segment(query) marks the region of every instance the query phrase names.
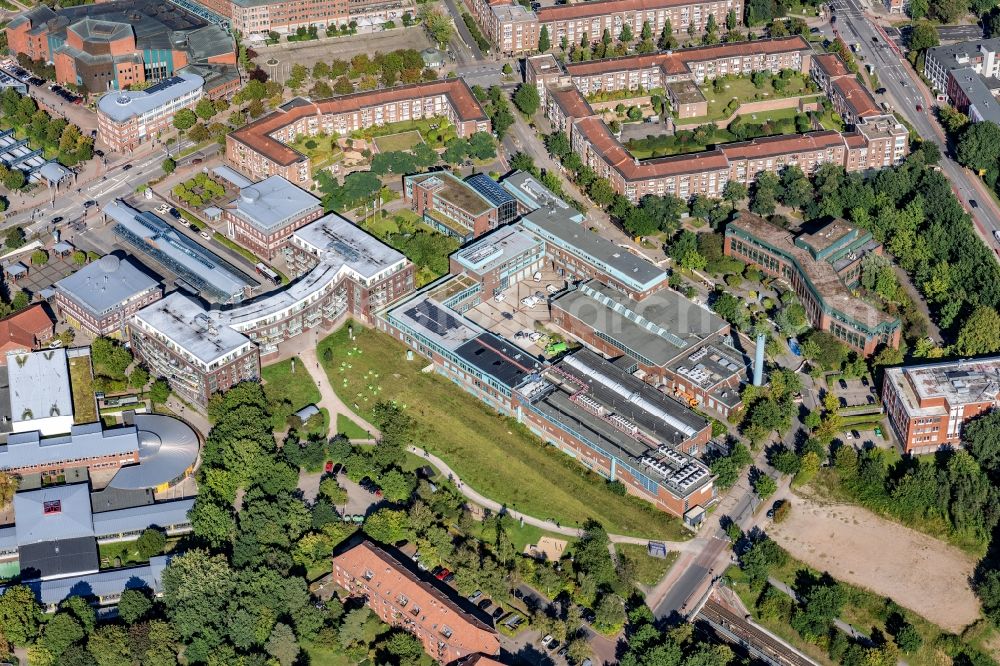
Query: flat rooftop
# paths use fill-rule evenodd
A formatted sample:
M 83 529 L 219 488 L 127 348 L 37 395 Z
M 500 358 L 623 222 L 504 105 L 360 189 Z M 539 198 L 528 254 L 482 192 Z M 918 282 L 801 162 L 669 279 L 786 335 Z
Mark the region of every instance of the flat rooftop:
M 265 234 L 270 234 L 281 227 L 291 223 L 319 209 L 321 203 L 319 199 L 308 192 L 298 187 L 279 175 L 274 175 L 264 180 L 242 188 L 239 195 L 228 207 L 232 214 Z
M 596 280 L 590 280 L 553 300 L 552 307 L 563 311 L 621 347 L 626 354 L 654 366 L 665 366 L 686 351 L 692 349 L 704 340 L 728 330 L 729 324 L 710 311 L 670 289 L 661 290 L 638 302 Z
M 159 282 L 134 264 L 130 258 L 121 258 L 110 254 L 84 266 L 78 271 L 55 283 L 55 289 L 90 313 L 97 319 L 104 317 L 121 307 L 130 300 L 140 297 L 159 288 Z
M 450 279 L 435 283 L 388 311 L 387 316 L 396 326 L 409 329 L 446 349 L 453 351 L 486 331 L 482 328 L 440 303 L 434 296 L 434 292 L 450 284 Z
M 205 365 L 209 365 L 222 358 L 235 353 L 252 344 L 249 338 L 227 326 L 219 326 L 200 304 L 182 293 L 176 291 L 136 313 L 135 317 L 158 334 L 170 341 L 183 353 L 191 356 Z
M 447 172 L 435 172 L 412 177 L 413 182 L 421 184 L 425 189 L 432 190 L 435 196 L 472 216 L 477 217 L 496 207 L 471 186 Z
M 74 460 L 85 457 L 130 456 L 140 449 L 137 432 L 134 427 L 123 427 L 103 430 L 101 422 L 71 426 L 70 434 L 52 437 L 41 438 L 38 431 L 21 432 L 9 434 L 6 445 L 0 445 L 0 469 L 17 469 L 35 466 L 42 466 Z
M 949 405 L 952 409 L 962 405 L 989 402 L 995 403 L 1000 395 L 1000 355 L 952 362 L 903 367 L 885 368 L 885 379 L 896 387 L 907 414 L 913 417 L 946 415 Z
M 16 423 L 59 416 L 73 417 L 73 409 L 66 349 L 60 348 L 34 352 L 8 352 L 7 357 L 8 380 L 10 389 L 11 417 Z
M 498 229 L 469 244 L 452 254 L 452 259 L 471 273 L 481 276 L 526 253 L 542 251 L 542 242 L 537 237 L 515 225 L 509 225 Z
M 707 101 L 699 88 L 693 81 L 687 80 L 680 80 L 666 83 L 666 87 L 679 104 L 691 104 Z
M 174 100 L 202 89 L 205 80 L 195 73 L 181 73 L 161 81 L 145 90 L 139 91 L 113 91 L 102 96 L 98 102 L 98 111 L 115 122 L 122 123 L 170 104 Z
M 748 365 L 747 360 L 739 352 L 724 344 L 718 338 L 688 354 L 677 357 L 666 367 L 672 372 L 683 377 L 690 383 L 711 394 L 715 400 L 731 407 L 739 403 L 741 399 L 739 388 L 733 388 L 722 384 L 735 375 L 739 376 L 744 375 Z
M 53 486 L 31 491 L 17 492 L 14 497 L 15 522 L 18 547 L 41 542 L 94 536 L 89 493 L 89 484 L 81 483 L 61 486 Z
M 491 333 L 483 333 L 462 345 L 455 350 L 457 356 L 484 374 L 491 376 L 509 390 L 515 388 L 531 373 L 538 371 L 540 365 L 533 357 L 514 345 Z
M 331 213 L 293 232 L 293 242 L 317 255 L 321 261 L 333 266 L 343 266 L 364 279 L 372 279 L 382 272 L 407 262 L 405 256 L 336 213 Z
M 545 208 L 526 214 L 521 221 L 523 227 L 538 235 L 544 240 L 576 255 L 619 280 L 629 284 L 638 291 L 646 291 L 665 281 L 667 276 L 664 271 L 648 261 L 618 246 L 612 242 L 574 222 L 556 210 Z
M 568 217 L 577 222 L 582 222 L 585 216 L 553 193 L 530 174 L 522 171 L 517 171 L 504 179 L 500 185 L 525 206 L 531 209 L 537 209 L 545 207 L 561 210 Z

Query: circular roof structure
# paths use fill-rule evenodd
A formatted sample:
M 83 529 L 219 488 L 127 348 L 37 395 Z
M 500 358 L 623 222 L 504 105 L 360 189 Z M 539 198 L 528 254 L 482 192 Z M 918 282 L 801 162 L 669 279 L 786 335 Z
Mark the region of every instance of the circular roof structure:
M 139 464 L 121 467 L 108 486 L 123 490 L 139 490 L 156 487 L 176 480 L 195 464 L 199 450 L 199 441 L 197 433 L 183 421 L 169 416 L 153 414 L 134 414 L 134 421 L 139 441 Z
M 260 197 L 260 191 L 252 186 L 241 189 L 241 198 L 248 203 L 252 203 L 257 201 Z
M 120 266 L 120 259 L 116 256 L 112 254 L 109 254 L 102 257 L 98 260 L 99 267 L 106 273 L 113 273 L 117 271 Z

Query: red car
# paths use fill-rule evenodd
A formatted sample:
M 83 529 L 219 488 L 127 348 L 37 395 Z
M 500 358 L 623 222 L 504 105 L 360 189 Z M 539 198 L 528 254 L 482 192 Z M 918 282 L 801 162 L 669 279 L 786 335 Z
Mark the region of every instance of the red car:
M 923 109 L 922 105 L 918 104 L 916 106 L 916 111 L 921 112 L 923 111 Z
M 332 473 L 334 464 L 332 460 L 326 462 L 325 467 L 325 473 Z
M 451 572 L 446 568 L 444 568 L 435 575 L 436 579 L 443 581 Z

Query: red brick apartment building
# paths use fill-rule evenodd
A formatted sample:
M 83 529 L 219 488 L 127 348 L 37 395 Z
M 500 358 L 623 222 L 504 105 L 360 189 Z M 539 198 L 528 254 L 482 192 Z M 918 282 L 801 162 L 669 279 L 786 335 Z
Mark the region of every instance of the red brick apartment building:
M 403 14 L 408 10 L 412 12 L 413 4 L 411 0 L 314 0 L 307 2 L 300 0 L 200 0 L 199 3 L 217 15 L 231 20 L 234 28 L 246 36 L 271 32 L 294 33 L 300 27 L 306 28 L 315 27 L 322 31 L 329 26 L 338 27 L 362 18 L 391 20 L 396 19 L 398 24 Z
M 50 340 L 54 334 L 54 322 L 44 305 L 38 303 L 0 320 L 0 365 L 7 365 L 7 352 L 35 350 Z
M 633 157 L 586 101 L 583 94 L 605 90 L 636 90 L 647 85 L 671 85 L 663 73 L 669 68 L 676 76 L 673 81 L 687 82 L 735 71 L 745 73 L 747 67 L 781 69 L 783 65 L 796 63 L 806 69 L 810 55 L 801 52 L 801 37 L 701 48 L 699 59 L 682 61 L 671 56 L 634 56 L 567 66 L 572 85 L 554 71 L 548 55 L 529 60 L 526 70 L 529 83 L 546 88 L 542 103 L 555 126 L 568 133 L 573 151 L 600 177 L 607 179 L 616 191 L 636 203 L 645 195 L 673 195 L 686 199 L 699 194 L 718 198 L 729 179 L 752 185 L 760 171 L 778 172 L 787 165 L 797 165 L 808 175 L 825 162 L 839 164 L 852 171 L 889 166 L 902 160 L 908 152 L 908 131 L 890 115 L 864 116 L 851 132 L 820 131 L 797 135 L 767 137 L 723 145 L 700 153 L 640 160 Z M 743 60 L 727 62 L 728 54 L 740 54 Z M 690 70 L 691 63 L 711 66 Z M 760 54 L 767 54 L 767 60 L 759 60 Z
M 332 576 L 334 581 L 352 596 L 363 598 L 369 607 L 387 624 L 404 629 L 420 639 L 427 654 L 443 665 L 475 654 L 496 655 L 500 649 L 499 635 L 487 617 L 455 594 L 452 589 L 420 572 L 397 551 L 364 540 L 334 556 L 332 562 Z
M 813 57 L 810 71 L 814 79 L 818 82 L 832 102 L 834 110 L 841 115 L 847 125 L 857 125 L 864 118 L 883 115 L 883 111 L 865 86 L 858 81 L 856 75 L 850 72 L 838 54 L 824 54 Z
M 995 356 L 904 367 L 886 368 L 883 385 L 883 403 L 893 431 L 903 451 L 914 454 L 932 453 L 944 447 L 956 447 L 961 445 L 962 428 L 971 419 L 1000 406 L 1000 356 Z
M 233 166 L 253 179 L 260 180 L 272 175 L 279 175 L 296 184 L 307 183 L 312 177 L 308 158 L 287 145 L 301 135 L 314 136 L 320 133 L 345 135 L 356 130 L 412 119 L 444 117 L 455 125 L 458 136 L 467 137 L 478 131 L 490 131 L 490 123 L 483 109 L 464 80 L 457 78 L 433 82 L 412 84 L 376 91 L 355 93 L 325 100 L 312 101 L 301 98 L 291 100 L 275 111 L 229 134 L 226 143 L 226 160 Z
M 901 332 L 901 321 L 875 308 L 850 292 L 859 280 L 861 262 L 868 253 L 881 253 L 882 247 L 868 232 L 857 229 L 839 219 L 812 233 L 805 233 L 794 236 L 789 231 L 752 214 L 742 214 L 726 226 L 724 252 L 760 267 L 767 274 L 783 279 L 790 284 L 803 305 L 813 328 L 829 332 L 864 356 L 870 356 L 880 345 L 898 348 Z
M 235 45 L 227 30 L 177 6 L 167 4 L 168 10 L 157 0 L 115 0 L 106 2 L 53 10 L 43 5 L 19 14 L 6 27 L 9 48 L 15 53 L 54 64 L 57 83 L 77 85 L 92 93 L 123 89 L 133 84 L 166 79 L 188 64 L 236 66 Z
M 714 15 L 717 24 L 724 29 L 728 12 L 732 11 L 741 23 L 743 11 L 741 0 L 595 0 L 590 2 L 548 6 L 533 12 L 507 0 L 467 0 L 467 4 L 483 29 L 485 36 L 504 54 L 522 54 L 538 50 L 538 39 L 542 27 L 547 27 L 552 47 L 556 49 L 564 36 L 569 44 L 578 44 L 585 35 L 591 42 L 599 40 L 606 29 L 616 41 L 624 26 L 629 24 L 636 39 L 647 21 L 655 34 L 659 36 L 666 21 L 670 20 L 675 35 L 686 34 L 691 24 L 698 33 L 703 31 L 710 15 Z

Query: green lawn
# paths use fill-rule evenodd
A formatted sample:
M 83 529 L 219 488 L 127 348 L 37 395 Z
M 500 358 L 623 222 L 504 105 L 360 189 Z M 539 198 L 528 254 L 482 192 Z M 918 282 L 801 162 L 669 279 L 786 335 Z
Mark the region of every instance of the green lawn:
M 380 152 L 406 151 L 424 142 L 419 132 L 415 130 L 401 132 L 396 134 L 381 136 L 373 139 Z
M 406 362 L 406 348 L 385 334 L 353 324 L 357 339 L 349 341 L 346 327 L 320 342 L 318 358 L 324 358 L 327 348 L 332 350 L 332 361 L 326 369 L 332 384 L 346 404 L 370 420 L 375 402 L 395 399 L 416 422 L 414 442 L 444 459 L 466 483 L 483 494 L 510 507 L 541 518 L 552 518 L 565 525 L 581 525 L 590 518 L 598 519 L 610 532 L 673 540 L 689 538 L 690 533 L 682 527 L 679 520 L 636 498 L 617 496 L 605 487 L 605 480 L 539 440 L 525 428 L 507 417 L 502 417 L 440 375 L 420 372 L 428 363 L 420 357 Z
M 807 92 L 805 78 L 798 76 L 791 79 L 785 89 L 779 93 L 775 91 L 769 80 L 762 88 L 757 88 L 749 77 L 740 77 L 725 81 L 725 90 L 719 94 L 714 91 L 712 84 L 701 85 L 702 92 L 708 102 L 708 113 L 703 121 L 712 122 L 727 117 L 737 109 L 728 106 L 734 98 L 741 104 L 749 102 L 801 96 Z M 683 119 L 683 124 L 688 124 L 696 122 L 701 119 Z
M 679 557 L 679 552 L 670 550 L 664 559 L 649 556 L 646 545 L 636 544 L 615 544 L 616 553 L 624 555 L 635 563 L 636 581 L 641 584 L 650 587 L 654 586 L 663 578 Z
M 329 136 L 324 137 L 316 136 L 301 135 L 288 145 L 308 157 L 314 171 L 324 168 L 343 159 L 343 151 L 336 143 L 336 138 Z
M 90 355 L 68 359 L 74 416 L 74 422 L 78 424 L 95 422 L 98 418 L 95 397 L 93 376 Z
M 430 118 L 416 119 L 396 122 L 355 131 L 350 134 L 354 138 L 360 138 L 369 139 L 414 131 L 418 132 L 423 140 L 432 148 L 441 148 L 451 139 L 457 136 L 454 126 L 445 117 L 432 117 Z
M 289 401 L 294 412 L 310 404 L 317 404 L 321 399 L 321 395 L 308 371 L 304 368 L 301 360 L 296 357 L 270 365 L 262 367 L 261 375 L 265 385 L 265 391 L 270 399 L 280 400 L 285 399 Z M 276 429 L 282 428 L 285 424 L 279 423 L 273 423 Z M 294 372 L 291 370 L 294 362 Z
M 336 431 L 339 434 L 343 434 L 350 439 L 369 439 L 371 434 L 344 414 L 337 414 Z
M 145 564 L 148 560 L 141 558 L 135 547 L 138 538 L 132 540 L 101 544 L 97 545 L 99 549 L 100 569 L 107 569 Z M 168 538 L 164 551 L 168 553 L 176 546 L 177 538 Z M 115 564 L 115 558 L 119 558 L 119 564 Z

